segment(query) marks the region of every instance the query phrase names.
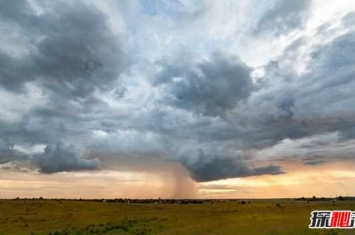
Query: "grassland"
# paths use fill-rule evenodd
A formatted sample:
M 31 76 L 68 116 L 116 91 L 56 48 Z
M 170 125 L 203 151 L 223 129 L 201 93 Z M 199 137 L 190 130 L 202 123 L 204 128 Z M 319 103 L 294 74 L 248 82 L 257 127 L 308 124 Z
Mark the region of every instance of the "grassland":
M 149 204 L 79 201 L 55 200 L 0 200 L 0 234 L 47 234 L 55 235 L 64 234 L 135 234 L 139 235 L 148 234 L 164 234 L 168 235 L 183 234 L 199 235 L 208 234 L 224 235 L 233 234 L 251 235 L 306 234 L 322 234 L 326 235 L 347 234 L 355 234 L 355 229 L 347 230 L 310 230 L 308 226 L 310 221 L 310 212 L 317 209 L 342 210 L 355 210 L 355 201 L 316 201 L 274 200 L 250 200 L 251 203 L 241 204 L 235 201 L 221 202 L 216 203 L 206 202 L 202 204 Z

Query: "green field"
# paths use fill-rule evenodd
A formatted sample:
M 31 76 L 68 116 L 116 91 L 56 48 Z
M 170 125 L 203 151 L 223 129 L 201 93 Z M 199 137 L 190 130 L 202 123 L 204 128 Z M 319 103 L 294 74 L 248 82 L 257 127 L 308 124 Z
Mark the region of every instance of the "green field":
M 264 234 L 344 234 L 355 234 L 355 229 L 347 230 L 330 230 L 324 229 L 312 230 L 308 228 L 310 221 L 310 212 L 317 209 L 326 210 L 355 210 L 355 201 L 314 201 L 276 200 L 249 200 L 252 203 L 240 204 L 236 201 L 219 202 L 215 203 L 207 202 L 200 204 L 145 204 L 106 202 L 76 201 L 58 200 L 0 200 L 0 234 L 50 234 L 54 235 L 63 234 L 169 234 L 214 234 L 218 235 L 229 234 L 257 235 Z

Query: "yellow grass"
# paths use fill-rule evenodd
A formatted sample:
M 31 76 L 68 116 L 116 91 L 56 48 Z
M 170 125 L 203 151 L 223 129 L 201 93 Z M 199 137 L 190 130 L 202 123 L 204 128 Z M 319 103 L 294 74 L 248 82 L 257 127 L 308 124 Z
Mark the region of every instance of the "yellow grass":
M 270 235 L 287 234 L 327 234 L 331 235 L 342 234 L 355 234 L 355 229 L 349 230 L 310 230 L 308 226 L 310 222 L 310 212 L 317 209 L 324 210 L 355 210 L 355 201 L 336 201 L 311 202 L 290 200 L 251 200 L 250 204 L 240 204 L 234 201 L 214 203 L 206 202 L 202 204 L 133 204 L 105 202 L 73 201 L 45 200 L 0 200 L 0 234 L 50 234 L 54 235 L 65 234 L 169 234 L 188 234 L 195 235 L 211 234 L 222 235 L 226 234 L 259 235 L 266 234 Z

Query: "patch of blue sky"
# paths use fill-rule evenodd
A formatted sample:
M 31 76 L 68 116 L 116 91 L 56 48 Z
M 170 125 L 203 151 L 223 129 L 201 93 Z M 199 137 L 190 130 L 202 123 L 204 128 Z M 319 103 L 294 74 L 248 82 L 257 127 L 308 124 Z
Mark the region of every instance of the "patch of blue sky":
M 143 11 L 147 14 L 151 16 L 155 16 L 157 15 L 162 16 L 166 18 L 170 18 L 173 19 L 177 17 L 183 10 L 184 12 L 184 4 L 183 4 L 178 0 L 140 0 L 142 4 L 143 8 Z

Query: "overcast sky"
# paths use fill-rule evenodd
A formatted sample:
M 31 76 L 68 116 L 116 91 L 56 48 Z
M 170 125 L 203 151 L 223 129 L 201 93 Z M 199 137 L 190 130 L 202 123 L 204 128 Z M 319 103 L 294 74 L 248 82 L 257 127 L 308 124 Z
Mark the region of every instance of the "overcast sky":
M 124 0 L 90 1 L 64 0 L 52 1 L 30 0 L 0 1 L 0 197 L 28 196 L 71 197 L 272 197 L 311 195 L 330 196 L 355 194 L 355 79 L 355 0 L 275 0 L 271 1 L 251 0 L 238 1 L 226 0 Z M 308 190 L 299 190 L 308 185 Z

